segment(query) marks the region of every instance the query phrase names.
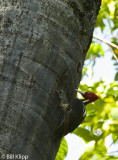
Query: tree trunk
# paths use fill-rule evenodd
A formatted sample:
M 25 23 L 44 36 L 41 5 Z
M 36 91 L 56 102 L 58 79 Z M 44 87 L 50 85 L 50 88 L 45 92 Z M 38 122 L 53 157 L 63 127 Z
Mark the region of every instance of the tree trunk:
M 65 103 L 69 103 L 76 94 L 74 90 L 78 87 L 81 78 L 82 68 L 86 54 L 91 42 L 93 31 L 100 5 L 100 0 L 54 0 L 0 0 L 0 43 L 1 41 L 0 50 L 0 149 L 1 153 L 6 154 L 10 153 L 13 154 L 17 154 L 28 155 L 29 160 L 54 160 L 54 159 L 59 147 L 60 141 L 53 141 L 53 134 L 57 126 L 63 121 L 64 115 L 59 105 L 59 100 L 56 93 L 56 90 L 63 90 Z

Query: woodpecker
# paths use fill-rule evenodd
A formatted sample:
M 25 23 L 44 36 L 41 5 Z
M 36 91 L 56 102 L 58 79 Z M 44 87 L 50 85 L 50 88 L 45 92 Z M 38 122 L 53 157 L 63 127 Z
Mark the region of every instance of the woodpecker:
M 86 111 L 85 106 L 90 103 L 96 101 L 98 98 L 98 96 L 92 92 L 83 92 L 76 89 L 75 90 L 75 91 L 80 93 L 84 98 L 85 99 L 80 99 L 76 98 L 71 101 L 70 104 L 61 104 L 61 108 L 62 106 L 65 112 L 65 118 L 61 125 L 58 126 L 54 134 L 54 137 L 56 137 L 56 139 L 60 139 L 64 136 L 73 131 L 81 124 L 84 119 L 86 115 Z M 61 98 L 63 97 L 61 96 L 60 96 Z

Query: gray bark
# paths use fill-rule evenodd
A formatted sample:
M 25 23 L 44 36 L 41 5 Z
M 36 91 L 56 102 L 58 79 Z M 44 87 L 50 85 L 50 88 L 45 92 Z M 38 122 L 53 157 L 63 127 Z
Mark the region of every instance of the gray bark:
M 53 160 L 59 147 L 60 141 L 53 141 L 53 134 L 56 128 L 63 120 L 63 113 L 59 105 L 59 100 L 56 94 L 56 90 L 63 90 L 64 94 L 64 102 L 69 103 L 76 93 L 73 91 L 78 87 L 81 77 L 82 69 L 86 54 L 87 51 L 91 42 L 94 27 L 100 4 L 100 0 L 33 0 L 0 0 L 0 149 L 2 153 L 9 153 L 27 155 L 29 156 L 29 160 Z

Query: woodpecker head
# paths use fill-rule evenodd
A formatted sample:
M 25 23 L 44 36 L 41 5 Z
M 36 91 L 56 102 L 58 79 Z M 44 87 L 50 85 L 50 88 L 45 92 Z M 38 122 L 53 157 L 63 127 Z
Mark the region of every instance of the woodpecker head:
M 83 104 L 88 104 L 95 101 L 99 98 L 95 93 L 91 92 L 86 92 L 80 91 L 76 89 L 74 90 L 78 92 L 85 98 L 83 102 L 85 103 Z

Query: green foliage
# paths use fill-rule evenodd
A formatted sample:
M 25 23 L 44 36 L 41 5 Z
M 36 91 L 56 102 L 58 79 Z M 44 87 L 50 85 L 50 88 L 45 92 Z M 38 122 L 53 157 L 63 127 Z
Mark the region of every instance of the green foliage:
M 95 135 L 90 131 L 85 128 L 79 127 L 77 129 L 76 128 L 74 132 L 73 130 L 73 133 L 80 137 L 87 143 L 93 140 L 97 140 L 96 141 L 100 138 Z
M 108 155 L 106 146 L 105 145 L 105 140 L 111 133 L 112 137 L 115 137 L 117 141 L 118 129 L 118 86 L 118 82 L 114 82 L 107 84 L 103 81 L 102 81 L 94 83 L 92 86 L 88 86 L 88 90 L 90 90 L 91 87 L 91 91 L 93 91 L 99 95 L 100 99 L 93 104 L 89 104 L 87 107 L 87 115 L 84 121 L 81 125 L 81 130 L 79 126 L 74 132 L 76 134 L 84 139 L 84 141 L 88 143 L 89 142 L 94 141 L 95 144 L 91 147 L 87 149 L 80 159 L 83 160 L 89 157 L 89 159 L 95 159 L 95 160 L 99 159 L 103 159 L 102 157 L 104 156 L 104 159 L 107 159 L 111 158 L 111 155 Z M 84 84 L 83 84 L 79 86 L 83 91 L 84 85 Z M 113 160 L 115 157 L 112 156 Z M 88 130 L 86 129 L 87 127 L 88 129 Z M 77 131 L 78 129 L 78 133 Z
M 88 52 L 87 55 L 86 59 L 90 59 L 90 58 L 94 60 L 96 58 L 94 57 L 99 57 L 104 55 L 104 52 L 101 45 L 97 43 L 93 42 L 92 42 Z
M 107 20 L 109 24 L 109 26 L 111 30 L 112 31 L 113 31 L 118 28 L 118 22 L 117 24 L 118 18 L 118 1 L 116 0 L 102 0 L 102 6 L 98 16 L 97 19 L 96 27 L 100 27 L 102 32 L 103 30 L 104 32 L 105 24 L 104 20 Z
M 86 90 L 92 91 L 98 94 L 99 98 L 100 99 L 96 101 L 97 102 L 87 105 L 86 111 L 87 109 L 87 116 L 79 127 L 72 132 L 85 141 L 88 147 L 86 149 L 82 156 L 81 154 L 80 160 L 114 160 L 118 159 L 118 158 L 115 153 L 114 155 L 108 151 L 112 145 L 117 144 L 118 140 L 118 81 L 118 62 L 114 57 L 110 60 L 114 62 L 114 67 L 117 71 L 113 82 L 109 83 L 102 80 L 97 82 L 95 82 L 91 85 L 81 83 L 79 87 L 82 91 L 88 91 Z M 96 24 L 96 28 L 100 28 L 103 33 L 107 22 L 107 27 L 109 28 L 111 40 L 114 44 L 118 45 L 118 42 L 117 37 L 111 35 L 115 33 L 117 31 L 118 25 L 118 0 L 103 0 L 102 2 L 102 6 L 98 16 Z M 103 56 L 108 53 L 104 53 L 104 49 L 101 45 L 101 42 L 99 45 L 95 39 L 91 44 L 86 58 L 86 62 L 83 71 L 83 77 L 88 76 L 92 78 L 93 74 L 94 74 L 92 68 L 93 68 L 96 61 L 96 58 L 99 58 Z M 65 141 L 66 140 L 62 140 L 61 146 L 57 155 L 56 160 L 63 160 L 67 153 L 67 145 Z M 114 54 L 118 59 L 118 49 L 112 47 L 111 54 L 115 53 Z M 106 145 L 105 141 L 110 135 L 111 137 L 111 141 L 112 141 L 110 145 Z M 88 75 L 88 70 L 90 70 L 90 72 Z M 117 155 L 118 155 L 118 149 L 117 151 Z M 111 45 L 110 48 L 111 50 Z M 64 142 L 64 147 L 63 145 Z
M 62 160 L 66 157 L 68 150 L 67 142 L 66 141 L 64 137 L 61 142 L 59 150 L 56 156 L 55 160 Z

